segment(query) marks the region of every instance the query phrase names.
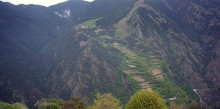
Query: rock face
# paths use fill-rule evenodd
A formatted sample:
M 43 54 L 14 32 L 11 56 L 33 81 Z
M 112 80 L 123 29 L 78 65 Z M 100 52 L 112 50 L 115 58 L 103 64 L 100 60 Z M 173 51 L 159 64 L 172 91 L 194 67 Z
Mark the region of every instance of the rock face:
M 0 100 L 10 102 L 15 102 L 20 101 L 26 103 L 31 107 L 36 100 L 50 96 L 68 99 L 72 96 L 76 96 L 81 95 L 86 101 L 92 101 L 96 93 L 103 93 L 110 92 L 121 99 L 124 104 L 137 88 L 134 80 L 138 80 L 140 87 L 151 88 L 154 90 L 158 87 L 151 77 L 155 77 L 155 81 L 164 81 L 171 80 L 179 89 L 172 97 L 180 100 L 179 93 L 182 91 L 190 96 L 196 95 L 196 93 L 192 94 L 194 88 L 200 96 L 203 102 L 213 108 L 220 107 L 220 35 L 220 2 L 217 0 L 126 0 L 97 0 L 94 2 L 85 2 L 81 0 L 70 0 L 70 1 L 55 5 L 47 8 L 45 7 L 30 5 L 20 5 L 16 6 L 8 3 L 0 2 L 0 96 Z M 189 92 L 185 91 L 185 86 L 190 86 Z M 143 76 L 143 72 L 148 75 Z M 143 69 L 138 69 L 143 66 Z M 168 65 L 161 65 L 165 63 Z

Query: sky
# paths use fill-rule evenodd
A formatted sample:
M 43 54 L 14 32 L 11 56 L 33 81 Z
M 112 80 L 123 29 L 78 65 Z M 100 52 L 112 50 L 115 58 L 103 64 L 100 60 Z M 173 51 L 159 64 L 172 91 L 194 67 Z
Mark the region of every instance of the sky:
M 48 6 L 52 5 L 66 1 L 69 1 L 67 0 L 0 0 L 0 1 L 9 2 L 16 5 L 21 4 L 34 4 L 46 6 L 48 7 Z M 83 0 L 86 1 L 92 2 L 94 0 Z

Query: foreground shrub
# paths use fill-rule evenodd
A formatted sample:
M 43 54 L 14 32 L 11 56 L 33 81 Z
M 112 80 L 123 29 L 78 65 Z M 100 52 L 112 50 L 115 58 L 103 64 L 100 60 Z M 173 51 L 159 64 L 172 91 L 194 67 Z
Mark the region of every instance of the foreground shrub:
M 122 107 L 120 105 L 120 101 L 110 93 L 106 94 L 102 94 L 98 93 L 96 97 L 98 98 L 95 100 L 94 101 L 94 106 L 88 108 L 91 109 L 122 109 Z
M 135 95 L 132 96 L 128 102 L 127 106 L 126 104 L 126 109 L 168 109 L 165 104 L 163 100 L 164 99 L 161 99 L 159 95 L 156 93 L 152 91 L 142 90 L 138 91 Z
M 63 109 L 86 109 L 86 103 L 84 101 L 80 100 L 80 97 L 73 97 L 72 99 L 65 102 L 62 108 Z
M 2 102 L 0 102 L 0 109 L 28 109 L 26 106 L 20 103 L 11 104 Z

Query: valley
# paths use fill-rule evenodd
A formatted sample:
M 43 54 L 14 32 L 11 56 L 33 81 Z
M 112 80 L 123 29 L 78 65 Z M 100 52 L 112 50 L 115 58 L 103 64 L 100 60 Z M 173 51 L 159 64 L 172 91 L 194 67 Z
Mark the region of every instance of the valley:
M 125 105 L 133 94 L 139 90 L 151 90 L 158 93 L 168 106 L 174 103 L 178 105 L 189 104 L 195 102 L 203 103 L 211 108 L 216 109 L 220 106 L 219 82 L 220 78 L 219 56 L 220 39 L 219 35 L 220 19 L 220 3 L 216 0 L 207 1 L 203 0 L 187 0 L 183 1 L 175 0 L 96 0 L 93 2 L 86 2 L 82 0 L 69 0 L 69 1 L 48 7 L 29 5 L 15 5 L 0 1 L 0 88 L 0 101 L 12 103 L 21 102 L 25 104 L 29 107 L 32 107 L 36 101 L 45 98 L 60 98 L 67 100 L 75 96 L 81 96 L 83 100 L 92 105 L 97 93 L 110 93 L 119 99 L 122 105 Z

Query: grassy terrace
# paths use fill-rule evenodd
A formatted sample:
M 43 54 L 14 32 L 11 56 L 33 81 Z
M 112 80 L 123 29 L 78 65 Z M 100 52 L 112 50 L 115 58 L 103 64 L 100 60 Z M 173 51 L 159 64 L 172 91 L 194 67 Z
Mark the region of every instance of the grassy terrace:
M 86 28 L 87 28 L 91 29 L 96 28 L 96 21 L 103 19 L 104 18 L 97 18 L 99 19 L 95 19 L 88 21 L 84 22 L 82 25 Z
M 125 54 L 126 54 L 126 57 L 124 61 L 124 72 L 129 75 L 135 80 L 137 81 L 142 89 L 148 89 L 152 90 L 152 86 L 151 81 L 156 80 L 163 80 L 163 72 L 162 74 L 160 63 L 162 63 L 162 61 L 156 56 L 149 52 L 150 53 L 143 53 L 136 51 L 132 51 L 126 47 L 118 43 L 113 43 L 114 47 L 118 49 Z
M 169 102 L 169 98 L 171 98 L 176 97 L 175 102 L 178 104 L 185 102 L 189 102 L 189 98 L 185 95 L 188 95 L 179 87 L 175 84 L 167 77 L 165 72 L 162 72 L 162 69 L 166 63 L 162 61 L 160 57 L 156 55 L 155 55 L 151 52 L 144 53 L 140 51 L 136 51 L 136 49 L 130 49 L 125 46 L 124 46 L 119 43 L 113 43 L 113 46 L 125 54 L 126 56 L 123 63 L 123 69 L 126 74 L 133 80 L 136 81 L 141 88 L 142 89 L 154 90 L 158 92 L 163 98 L 167 100 L 168 104 Z
M 79 30 L 80 28 L 85 29 L 92 29 L 96 28 L 96 23 L 99 19 L 100 20 L 104 18 L 98 18 L 96 19 L 95 19 L 83 22 L 83 23 L 75 27 L 76 30 Z
M 111 39 L 113 38 L 107 35 L 102 35 L 104 36 L 99 36 L 99 38 L 104 39 Z

